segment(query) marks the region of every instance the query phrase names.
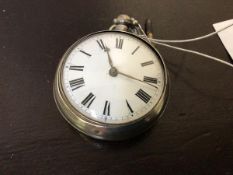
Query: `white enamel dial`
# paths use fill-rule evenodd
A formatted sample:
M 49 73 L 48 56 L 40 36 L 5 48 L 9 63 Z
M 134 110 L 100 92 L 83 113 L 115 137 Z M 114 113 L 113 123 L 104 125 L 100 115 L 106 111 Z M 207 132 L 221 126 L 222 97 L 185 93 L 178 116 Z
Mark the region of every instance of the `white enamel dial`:
M 151 47 L 142 40 L 134 36 L 121 32 L 100 32 L 89 36 L 74 45 L 68 54 L 63 66 L 62 83 L 65 95 L 75 109 L 89 119 L 103 123 L 114 124 L 121 124 L 130 122 L 138 119 L 150 112 L 160 99 L 164 88 L 164 69 L 158 56 Z M 111 60 L 114 67 L 111 70 Z

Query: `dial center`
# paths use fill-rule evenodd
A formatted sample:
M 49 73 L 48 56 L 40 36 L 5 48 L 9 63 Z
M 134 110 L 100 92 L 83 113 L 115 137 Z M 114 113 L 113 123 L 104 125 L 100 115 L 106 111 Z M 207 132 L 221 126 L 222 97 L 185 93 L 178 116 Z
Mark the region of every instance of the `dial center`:
M 109 71 L 110 76 L 115 77 L 118 75 L 118 71 L 115 67 L 111 67 L 111 69 Z

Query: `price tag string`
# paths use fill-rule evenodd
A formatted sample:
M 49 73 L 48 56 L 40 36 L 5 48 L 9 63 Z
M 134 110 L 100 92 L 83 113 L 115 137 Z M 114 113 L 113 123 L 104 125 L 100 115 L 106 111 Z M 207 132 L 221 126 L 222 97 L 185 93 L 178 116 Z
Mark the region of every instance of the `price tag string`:
M 202 56 L 206 58 L 210 59 L 219 63 L 221 63 L 230 67 L 233 68 L 233 64 L 230 63 L 226 61 L 222 61 L 224 60 L 213 56 L 207 55 L 209 54 L 202 53 L 198 51 L 187 49 L 168 44 L 166 43 L 184 43 L 193 42 L 201 40 L 214 36 L 223 31 L 224 31 L 233 26 L 233 24 L 228 25 L 214 32 L 198 37 L 189 39 L 179 40 L 167 40 L 151 38 L 147 37 L 147 36 L 139 23 L 138 22 L 138 26 L 142 33 L 141 37 L 145 38 L 155 45 L 158 45 L 170 48 L 181 51 L 194 54 L 197 55 Z

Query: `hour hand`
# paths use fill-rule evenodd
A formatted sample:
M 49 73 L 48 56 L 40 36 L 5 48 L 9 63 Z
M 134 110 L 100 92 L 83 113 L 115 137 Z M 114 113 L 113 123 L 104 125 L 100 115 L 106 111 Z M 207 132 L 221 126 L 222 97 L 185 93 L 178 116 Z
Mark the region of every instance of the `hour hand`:
M 119 71 L 118 70 L 118 74 L 120 74 L 131 79 L 133 79 L 147 84 L 157 89 L 158 89 L 158 87 L 154 85 L 139 79 L 127 74 L 123 73 Z
M 107 47 L 105 47 L 105 52 L 107 52 L 108 57 L 108 61 L 111 67 L 114 67 L 113 64 L 111 57 L 109 53 L 110 49 Z

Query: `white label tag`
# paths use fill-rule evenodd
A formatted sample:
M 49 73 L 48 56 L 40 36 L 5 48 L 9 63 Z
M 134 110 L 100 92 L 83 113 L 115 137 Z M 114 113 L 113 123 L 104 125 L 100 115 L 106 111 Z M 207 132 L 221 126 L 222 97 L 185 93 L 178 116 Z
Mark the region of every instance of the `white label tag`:
M 230 55 L 233 60 L 233 26 L 229 28 L 228 28 L 225 30 L 219 33 L 218 34 L 224 46 Z M 233 24 L 233 19 L 227 21 L 221 22 L 214 24 L 213 25 L 216 31 L 221 29 L 227 26 L 228 25 L 229 25 Z

